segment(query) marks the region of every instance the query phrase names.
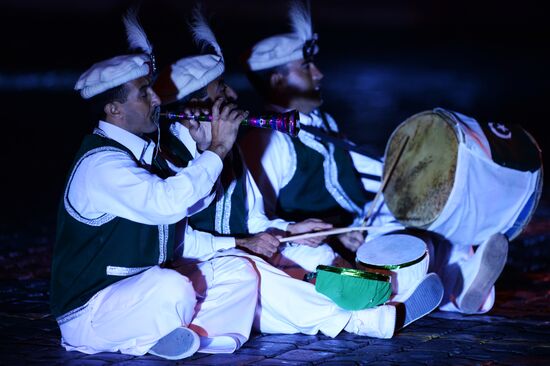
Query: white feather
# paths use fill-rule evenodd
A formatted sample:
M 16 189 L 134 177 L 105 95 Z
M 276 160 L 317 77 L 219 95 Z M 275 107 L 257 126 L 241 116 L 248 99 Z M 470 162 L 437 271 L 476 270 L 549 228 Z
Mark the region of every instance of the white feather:
M 312 27 L 311 14 L 310 10 L 309 1 L 305 2 L 298 0 L 294 0 L 290 2 L 289 14 L 290 22 L 293 30 L 296 35 L 305 42 L 307 40 L 311 39 L 313 34 Z
M 125 26 L 130 50 L 141 50 L 148 54 L 151 54 L 153 48 L 137 18 L 137 8 L 130 8 L 127 12 L 123 18 L 123 21 Z
M 201 11 L 200 7 L 196 7 L 193 11 L 191 26 L 192 34 L 193 32 L 194 41 L 204 49 L 205 47 L 209 45 L 213 47 L 217 55 L 223 58 L 222 52 L 220 47 L 210 27 L 204 17 Z

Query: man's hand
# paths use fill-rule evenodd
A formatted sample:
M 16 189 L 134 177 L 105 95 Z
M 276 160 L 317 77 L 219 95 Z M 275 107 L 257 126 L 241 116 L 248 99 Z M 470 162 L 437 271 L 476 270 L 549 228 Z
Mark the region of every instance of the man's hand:
M 262 255 L 267 257 L 271 257 L 277 250 L 280 243 L 276 237 L 266 232 L 263 232 L 248 238 L 242 238 L 236 239 L 236 246 L 239 247 L 244 248 L 254 253 Z
M 186 127 L 189 131 L 191 136 L 196 143 L 197 147 L 200 151 L 204 151 L 210 147 L 212 138 L 211 131 L 211 123 L 207 122 L 199 122 L 195 120 L 183 120 L 179 122 Z M 197 117 L 202 114 L 205 115 L 210 115 L 210 110 L 203 106 L 198 103 L 192 103 L 196 100 L 192 100 L 188 106 L 182 112 L 187 115 L 192 115 Z
M 363 243 L 365 238 L 363 232 L 359 231 L 352 231 L 342 234 L 338 235 L 338 238 L 342 245 L 352 252 L 356 252 L 358 249 Z
M 321 220 L 312 218 L 300 222 L 288 225 L 287 231 L 294 235 L 315 231 L 326 230 L 330 229 L 334 226 L 332 224 L 326 223 Z M 292 242 L 299 244 L 316 247 L 326 239 L 326 236 L 320 236 L 318 237 L 298 240 Z
M 212 107 L 212 120 L 211 129 L 212 139 L 210 147 L 207 149 L 219 155 L 222 160 L 223 160 L 232 147 L 236 139 L 240 122 L 244 119 L 248 117 L 249 112 L 238 109 L 236 105 L 232 103 L 227 104 L 222 107 L 224 99 L 222 98 L 217 99 Z

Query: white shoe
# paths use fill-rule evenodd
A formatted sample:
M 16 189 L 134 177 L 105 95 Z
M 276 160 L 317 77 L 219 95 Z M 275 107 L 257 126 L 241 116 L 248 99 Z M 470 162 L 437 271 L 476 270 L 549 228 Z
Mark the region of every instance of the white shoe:
M 491 290 L 494 284 L 500 275 L 506 262 L 508 250 L 508 241 L 503 234 L 498 233 L 493 235 L 478 247 L 474 255 L 467 260 L 459 264 L 462 274 L 463 281 L 461 289 L 456 289 L 458 294 L 455 300 L 456 305 L 462 313 L 471 314 L 478 312 Z
M 363 336 L 388 339 L 392 337 L 395 329 L 396 315 L 396 308 L 391 305 L 382 305 L 375 308 L 366 309 L 352 312 L 352 315 L 348 323 L 344 329 L 348 332 Z
M 199 336 L 193 331 L 188 328 L 183 327 L 179 327 L 159 340 L 148 352 L 154 355 L 170 360 L 179 360 L 191 356 L 199 349 L 200 343 Z
M 398 329 L 401 329 L 407 326 L 413 322 L 428 314 L 438 307 L 443 297 L 444 292 L 444 288 L 438 275 L 434 273 L 430 273 L 423 278 L 419 283 L 410 296 L 402 303 L 404 310 L 404 317 L 402 324 L 398 324 Z

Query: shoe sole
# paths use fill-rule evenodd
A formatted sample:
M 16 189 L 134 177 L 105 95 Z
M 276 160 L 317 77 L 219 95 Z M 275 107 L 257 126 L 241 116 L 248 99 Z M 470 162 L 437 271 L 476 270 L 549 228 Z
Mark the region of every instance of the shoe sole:
M 444 289 L 441 281 L 435 273 L 430 273 L 420 283 L 409 298 L 403 303 L 405 308 L 405 318 L 403 328 L 422 317 L 428 314 L 438 307 L 443 297 Z
M 170 360 L 179 360 L 190 356 L 197 352 L 200 346 L 200 337 L 194 332 L 187 328 L 179 327 L 159 340 L 149 351 L 150 354 Z
M 478 312 L 486 298 L 488 293 L 500 275 L 506 263 L 508 250 L 508 240 L 501 234 L 495 234 L 489 240 L 480 260 L 480 268 L 470 287 L 466 291 L 457 305 L 462 312 L 468 314 L 472 314 Z

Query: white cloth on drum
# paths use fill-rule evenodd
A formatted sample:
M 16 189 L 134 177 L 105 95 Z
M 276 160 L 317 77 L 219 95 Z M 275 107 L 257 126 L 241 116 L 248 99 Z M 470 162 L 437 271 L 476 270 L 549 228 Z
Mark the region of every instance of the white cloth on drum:
M 539 178 L 540 170 L 533 172 L 524 172 L 500 166 L 487 157 L 468 149 L 466 145 L 460 143 L 458 152 L 457 167 L 455 174 L 455 181 L 449 197 L 441 214 L 430 226 L 428 230 L 441 234 L 454 244 L 467 246 L 479 244 L 498 231 L 504 233 L 513 226 L 523 208 L 534 191 Z
M 239 257 L 218 255 L 204 262 L 198 262 L 184 261 L 183 272 L 192 282 L 196 292 L 198 301 L 196 308 L 197 312 L 189 327 L 201 337 L 201 345 L 198 352 L 211 353 L 232 353 L 248 340 L 253 322 L 258 295 L 258 276 L 253 266 L 248 260 Z
M 491 157 L 491 150 L 490 145 L 484 132 L 479 123 L 475 119 L 456 112 L 454 113 L 459 119 L 463 124 L 460 125 L 465 134 L 465 140 L 464 142 L 468 148 L 472 150 L 476 155 Z M 467 128 L 462 128 L 462 126 L 466 126 Z
M 426 276 L 430 262 L 428 249 L 424 239 L 415 236 L 400 233 L 379 236 L 363 244 L 357 251 L 357 256 L 358 268 L 370 272 L 382 273 L 391 276 L 392 294 L 389 301 L 400 302 L 404 302 L 412 293 L 417 286 Z M 393 269 L 376 269 L 371 267 L 374 266 L 406 265 L 404 267 Z M 408 264 L 406 263 L 414 262 L 422 257 L 424 257 L 416 263 Z
M 426 255 L 421 261 L 410 266 L 394 270 L 392 270 L 392 294 L 389 301 L 399 302 L 403 302 L 408 299 L 416 287 L 428 272 L 429 262 L 429 255 Z
M 80 316 L 60 325 L 62 337 L 62 345 L 69 351 L 78 351 L 90 354 L 102 352 L 118 352 L 133 355 L 144 355 L 161 338 L 177 328 L 188 325 L 192 319 L 196 302 L 195 293 L 189 279 L 170 269 L 164 269 L 157 266 L 139 274 L 117 282 L 101 290 L 85 305 L 87 309 Z

